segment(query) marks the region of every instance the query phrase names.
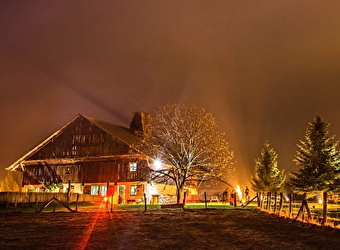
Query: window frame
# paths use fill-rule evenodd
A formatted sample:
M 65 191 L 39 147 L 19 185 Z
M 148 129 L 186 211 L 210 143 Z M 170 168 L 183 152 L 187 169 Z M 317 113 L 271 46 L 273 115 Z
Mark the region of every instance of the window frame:
M 137 196 L 138 192 L 138 186 L 136 185 L 130 185 L 130 191 L 129 189 L 130 196 Z
M 130 162 L 129 165 L 129 171 L 132 172 L 136 172 L 137 170 L 137 162 Z

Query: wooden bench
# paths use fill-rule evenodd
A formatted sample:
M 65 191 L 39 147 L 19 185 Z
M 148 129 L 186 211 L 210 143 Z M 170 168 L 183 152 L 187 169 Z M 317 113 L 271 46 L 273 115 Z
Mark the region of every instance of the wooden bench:
M 217 196 L 212 196 L 210 202 L 219 202 L 219 200 Z
M 182 203 L 178 204 L 161 204 L 161 209 L 175 209 L 179 208 L 183 209 L 184 208 L 184 204 Z

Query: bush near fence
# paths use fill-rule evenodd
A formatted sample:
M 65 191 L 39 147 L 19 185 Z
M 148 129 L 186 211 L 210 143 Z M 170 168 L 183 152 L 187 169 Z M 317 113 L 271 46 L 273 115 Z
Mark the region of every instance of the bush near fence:
M 26 204 L 45 203 L 52 199 L 53 197 L 64 203 L 81 202 L 101 202 L 103 199 L 103 197 L 98 195 L 81 194 L 71 193 L 50 193 L 44 192 L 46 193 L 24 192 L 0 192 L 0 205 L 5 206 L 3 205 L 16 204 Z

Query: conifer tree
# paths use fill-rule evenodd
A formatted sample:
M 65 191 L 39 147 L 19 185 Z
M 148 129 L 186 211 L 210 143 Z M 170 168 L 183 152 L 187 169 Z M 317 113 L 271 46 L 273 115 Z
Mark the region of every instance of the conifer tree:
M 252 189 L 257 192 L 276 192 L 280 190 L 283 186 L 286 178 L 286 176 L 283 169 L 281 172 L 278 168 L 278 164 L 277 160 L 278 156 L 277 152 L 272 148 L 268 142 L 266 142 L 263 147 L 261 151 L 261 155 L 255 160 L 255 176 L 252 176 Z
M 298 171 L 293 173 L 290 178 L 290 182 L 294 188 L 294 190 L 305 194 L 319 191 L 323 191 L 323 199 L 324 212 L 323 225 L 326 221 L 327 203 L 327 192 L 336 190 L 338 187 L 338 177 L 340 160 L 339 153 L 336 148 L 339 142 L 334 140 L 335 136 L 328 136 L 329 123 L 325 122 L 317 115 L 312 122 L 309 122 L 306 131 L 305 140 L 301 140 L 299 144 L 297 144 L 298 150 L 295 155 L 293 160 L 298 168 Z

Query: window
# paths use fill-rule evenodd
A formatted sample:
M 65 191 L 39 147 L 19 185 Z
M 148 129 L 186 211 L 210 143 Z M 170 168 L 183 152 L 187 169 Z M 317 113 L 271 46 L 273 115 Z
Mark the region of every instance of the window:
M 133 162 L 129 164 L 130 168 L 130 171 L 137 171 L 137 163 L 135 162 Z
M 108 186 L 101 186 L 93 185 L 95 186 L 91 186 L 91 195 L 100 195 L 104 196 L 106 195 L 107 187 Z
M 76 137 L 78 136 L 74 135 L 72 137 L 72 143 L 73 145 L 76 144 Z
M 70 167 L 66 167 L 65 175 L 66 174 L 71 174 L 72 172 L 72 168 Z
M 75 156 L 77 155 L 77 146 L 73 145 L 75 146 L 72 146 L 72 155 Z
M 130 188 L 130 196 L 136 196 L 137 194 L 137 186 L 135 185 L 131 185 Z

